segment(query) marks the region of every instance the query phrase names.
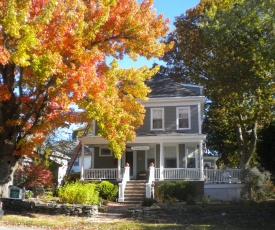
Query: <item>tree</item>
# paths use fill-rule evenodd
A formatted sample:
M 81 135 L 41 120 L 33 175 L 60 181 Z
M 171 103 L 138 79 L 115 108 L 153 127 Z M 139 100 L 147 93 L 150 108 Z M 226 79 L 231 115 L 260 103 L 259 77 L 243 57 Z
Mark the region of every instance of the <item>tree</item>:
M 259 1 L 253 0 L 247 1 L 241 0 L 219 1 L 202 0 L 196 7 L 187 11 L 185 15 L 178 17 L 175 22 L 176 30 L 167 37 L 166 42 L 175 41 L 175 46 L 163 58 L 167 63 L 167 72 L 176 75 L 184 82 L 199 84 L 205 86 L 205 94 L 211 103 L 207 113 L 215 116 L 209 118 L 218 126 L 211 127 L 216 130 L 234 130 L 238 145 L 239 167 L 247 167 L 255 152 L 256 148 L 258 128 L 273 118 L 274 94 L 274 63 L 275 51 L 273 26 L 275 13 L 273 1 Z
M 53 176 L 51 171 L 47 169 L 46 168 L 43 162 L 38 163 L 32 162 L 28 163 L 30 164 L 24 166 L 19 170 L 16 172 L 15 181 L 22 186 L 23 186 L 27 189 L 31 190 L 37 188 L 42 188 L 42 189 L 51 187 L 54 185 L 53 182 Z
M 260 132 L 259 134 L 259 138 L 257 148 L 257 158 L 260 167 L 270 172 L 273 183 L 275 183 L 275 122 L 274 122 L 269 125 L 265 126 Z
M 134 99 L 146 99 L 149 89 L 143 82 L 156 72 L 157 68 L 151 69 L 144 67 L 137 69 L 120 69 L 115 59 L 122 59 L 126 55 L 135 60 L 140 56 L 148 58 L 159 57 L 170 47 L 158 40 L 168 32 L 168 20 L 164 20 L 163 15 L 156 16 L 156 12 L 152 10 L 153 0 L 144 0 L 139 4 L 134 0 L 24 0 L 20 1 L 12 0 L 1 0 L 0 5 L 0 166 L 0 194 L 6 197 L 8 185 L 12 183 L 13 174 L 17 167 L 18 159 L 25 154 L 35 156 L 34 147 L 42 143 L 47 135 L 58 128 L 67 126 L 73 122 L 91 122 L 92 118 L 98 122 L 101 135 L 108 139 L 116 157 L 120 157 L 125 146 L 125 141 L 133 139 L 135 135 L 134 131 L 142 122 L 144 115 L 144 107 Z M 70 105 L 76 104 L 80 110 L 74 110 Z M 107 59 L 113 57 L 113 62 L 108 66 Z

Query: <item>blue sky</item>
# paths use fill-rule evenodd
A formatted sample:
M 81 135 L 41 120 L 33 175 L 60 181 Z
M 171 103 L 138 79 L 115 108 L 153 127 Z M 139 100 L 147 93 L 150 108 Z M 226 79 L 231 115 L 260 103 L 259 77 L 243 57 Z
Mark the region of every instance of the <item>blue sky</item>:
M 173 24 L 175 17 L 185 13 L 187 9 L 195 7 L 200 1 L 201 0 L 155 0 L 154 3 L 154 8 L 155 10 L 156 8 L 158 16 L 160 14 L 164 14 L 164 17 L 170 19 L 170 30 L 173 30 L 174 28 Z M 140 58 L 135 62 L 128 58 L 124 58 L 126 59 L 122 61 L 119 61 L 119 65 L 123 68 L 129 68 L 134 67 L 138 68 L 142 66 L 146 65 L 149 67 L 151 67 L 153 63 L 157 63 L 161 64 L 161 62 L 157 59 L 152 60 L 148 60 L 144 58 Z M 137 1 L 141 3 L 141 0 Z

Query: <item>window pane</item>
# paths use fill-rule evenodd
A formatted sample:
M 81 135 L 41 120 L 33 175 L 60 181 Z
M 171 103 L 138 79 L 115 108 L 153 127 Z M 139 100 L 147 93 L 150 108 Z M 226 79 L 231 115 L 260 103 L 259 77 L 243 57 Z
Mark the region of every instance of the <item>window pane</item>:
M 189 109 L 187 108 L 178 108 L 178 128 L 182 129 L 183 128 L 189 128 Z
M 153 119 L 153 129 L 162 129 L 162 119 Z
M 176 158 L 165 158 L 165 168 L 177 168 L 177 165 Z
M 179 119 L 179 128 L 188 128 L 189 127 L 188 118 L 184 119 Z

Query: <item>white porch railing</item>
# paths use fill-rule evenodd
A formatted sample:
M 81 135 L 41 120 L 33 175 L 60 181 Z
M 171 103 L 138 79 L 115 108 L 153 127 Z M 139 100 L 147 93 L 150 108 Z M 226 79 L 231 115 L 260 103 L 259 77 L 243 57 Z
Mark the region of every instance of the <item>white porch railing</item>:
M 224 169 L 226 170 L 218 169 L 205 169 L 204 171 L 204 175 L 205 183 L 243 183 L 249 175 L 249 173 L 241 169 Z
M 154 188 L 153 183 L 155 180 L 155 168 L 153 165 L 149 167 L 149 178 L 147 183 L 146 184 L 146 198 L 151 198 L 154 194 Z
M 85 169 L 84 172 L 84 180 L 93 180 L 110 179 L 117 179 L 118 177 L 118 169 L 116 168 L 103 168 L 99 169 Z
M 122 183 L 119 183 L 119 193 L 118 202 L 124 202 L 124 193 L 126 186 L 127 181 L 131 180 L 130 179 L 130 168 L 129 166 L 125 166 L 124 171 L 123 180 L 122 178 Z
M 163 171 L 163 179 L 165 180 L 169 179 L 176 180 L 180 179 L 189 180 L 199 180 L 200 178 L 200 171 L 199 169 L 183 168 L 164 168 Z M 160 179 L 161 173 L 160 168 L 155 168 L 155 179 Z

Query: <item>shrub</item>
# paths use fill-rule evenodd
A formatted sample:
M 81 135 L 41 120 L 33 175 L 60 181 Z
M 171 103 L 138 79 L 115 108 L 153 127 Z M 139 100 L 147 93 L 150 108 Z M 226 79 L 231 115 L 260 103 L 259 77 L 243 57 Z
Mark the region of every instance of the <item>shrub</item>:
M 75 182 L 79 180 L 80 176 L 80 172 L 73 172 L 68 175 L 63 178 L 64 184 L 69 183 Z
M 101 183 L 97 185 L 98 193 L 99 191 L 99 196 L 103 199 L 111 201 L 115 201 L 118 195 L 118 186 L 108 181 L 102 181 Z
M 43 162 L 37 163 L 32 162 L 22 168 L 17 170 L 14 180 L 15 184 L 20 185 L 24 187 L 29 190 L 33 191 L 34 196 L 41 195 L 42 195 L 45 188 L 49 188 L 53 186 L 53 176 L 51 171 L 45 168 L 45 166 Z
M 179 181 L 175 183 L 174 194 L 175 198 L 176 198 L 181 201 L 187 201 L 187 198 L 191 196 L 192 197 L 194 198 L 196 195 L 196 188 L 195 184 L 187 181 Z
M 157 204 L 157 203 L 156 199 L 152 198 L 145 198 L 142 203 L 142 206 L 146 206 L 149 207 L 153 205 L 153 204 Z
M 165 200 L 178 199 L 176 200 L 186 201 L 188 196 L 192 196 L 194 198 L 196 195 L 196 187 L 194 183 L 186 181 L 179 181 L 175 183 L 170 182 L 166 182 L 157 187 L 157 195 L 159 199 Z
M 59 196 L 61 202 L 66 203 L 73 204 L 78 203 L 86 205 L 98 204 L 99 202 L 99 195 L 97 190 L 96 189 L 96 184 L 80 182 L 72 182 L 74 183 L 69 183 L 59 188 L 58 192 L 58 196 Z
M 241 198 L 256 202 L 261 201 L 265 201 L 272 197 L 273 190 L 274 186 L 268 175 L 264 174 L 251 173 L 249 179 L 246 184 L 241 193 Z
M 167 182 L 163 183 L 157 187 L 157 192 L 156 190 L 158 198 L 162 200 L 168 200 L 174 197 L 174 192 L 175 184 L 171 182 Z

